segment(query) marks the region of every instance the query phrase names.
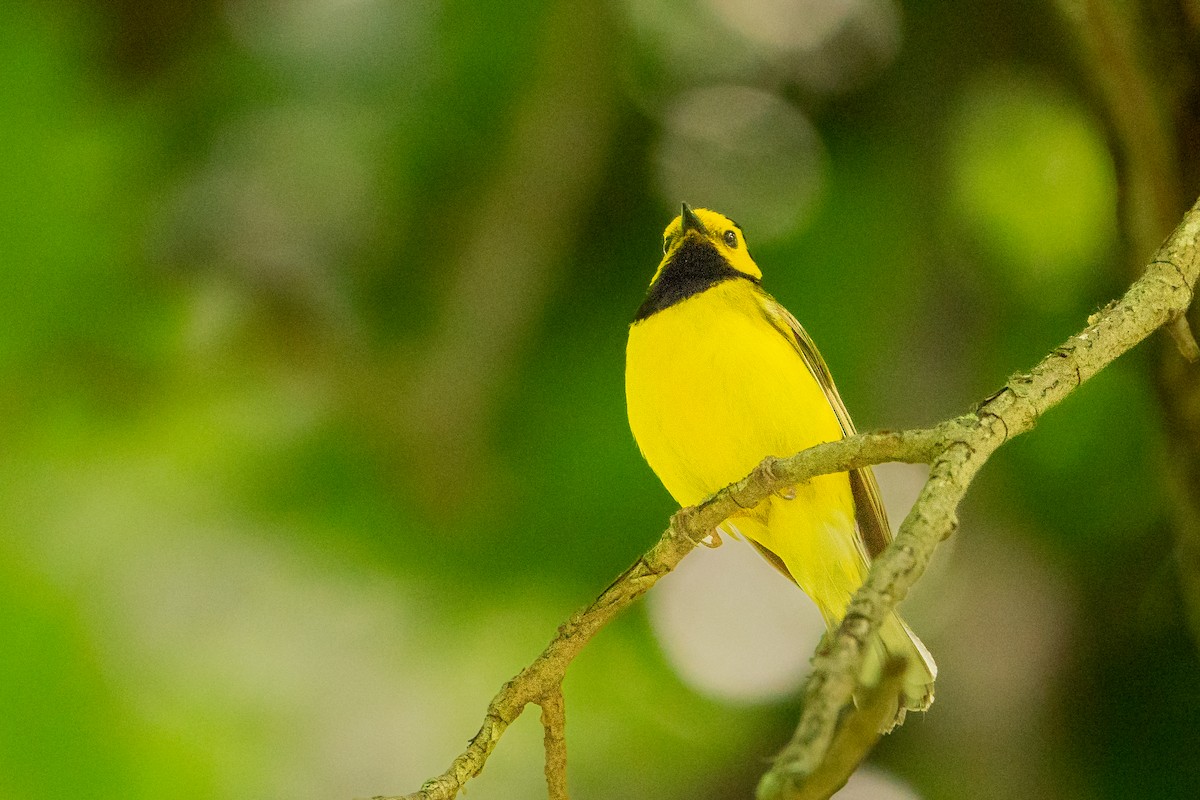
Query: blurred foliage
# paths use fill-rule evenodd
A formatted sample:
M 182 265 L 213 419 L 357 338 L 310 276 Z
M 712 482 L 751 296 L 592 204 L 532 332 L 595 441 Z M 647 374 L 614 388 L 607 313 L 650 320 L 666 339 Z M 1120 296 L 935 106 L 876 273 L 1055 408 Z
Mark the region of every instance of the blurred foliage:
M 1036 303 L 1069 303 L 1085 289 L 1092 266 L 1109 250 L 1116 231 L 1116 191 L 1111 163 L 1099 125 L 1068 97 L 1056 97 L 1038 83 L 993 76 L 965 89 L 955 124 L 958 130 L 951 157 L 956 206 L 961 209 L 966 221 L 995 253 L 995 258 L 1010 267 L 998 277 L 1016 279 L 1015 294 Z
M 1043 5 L 693 0 L 607 3 L 591 17 L 554 0 L 195 0 L 189 3 L 8 0 L 0 9 L 0 434 L 0 797 L 349 797 L 410 790 L 446 765 L 477 726 L 491 693 L 541 648 L 559 621 L 595 594 L 658 535 L 673 507 L 635 449 L 623 415 L 625 329 L 657 262 L 661 232 L 681 200 L 726 210 L 744 226 L 769 288 L 804 322 L 825 353 L 861 428 L 929 423 L 962 410 L 1049 350 L 1127 283 L 1116 213 L 1119 175 L 1058 17 Z M 944 687 L 934 710 L 881 743 L 871 797 L 1196 797 L 1197 652 L 1185 633 L 1171 560 L 1159 415 L 1140 352 L 1104 373 L 995 459 L 963 511 L 961 542 L 907 614 L 940 660 Z M 573 784 L 581 797 L 744 797 L 795 721 L 795 700 L 750 703 L 702 695 L 679 678 L 658 642 L 671 635 L 638 613 L 621 620 L 589 646 L 565 686 Z M 516 724 L 470 796 L 536 796 L 541 735 L 532 716 Z

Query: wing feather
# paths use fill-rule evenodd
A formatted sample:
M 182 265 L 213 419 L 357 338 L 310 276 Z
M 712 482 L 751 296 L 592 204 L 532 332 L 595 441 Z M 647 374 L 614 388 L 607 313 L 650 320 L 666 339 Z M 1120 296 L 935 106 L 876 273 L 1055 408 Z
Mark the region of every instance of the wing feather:
M 768 294 L 761 292 L 762 308 L 765 316 L 793 345 L 822 389 L 840 424 L 844 436 L 854 435 L 856 430 L 837 389 L 829 369 L 809 335 L 791 313 Z M 892 539 L 892 534 L 877 482 L 871 469 L 867 467 L 850 471 L 849 475 L 859 533 L 866 552 L 872 558 L 878 556 Z

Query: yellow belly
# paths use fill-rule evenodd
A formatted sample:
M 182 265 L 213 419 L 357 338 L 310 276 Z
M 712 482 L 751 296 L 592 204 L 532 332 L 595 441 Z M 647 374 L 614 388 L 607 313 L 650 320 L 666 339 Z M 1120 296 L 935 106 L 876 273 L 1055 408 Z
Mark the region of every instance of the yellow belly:
M 730 279 L 632 326 L 627 349 L 626 390 L 630 425 L 643 454 L 675 499 L 683 505 L 693 504 L 749 472 L 765 455 L 787 456 L 818 443 L 842 438 L 842 431 L 823 391 L 791 343 L 762 315 L 753 283 Z
M 813 445 L 842 438 L 842 430 L 824 392 L 790 341 L 764 317 L 756 287 L 745 280 L 728 280 L 631 326 L 627 351 L 626 390 L 630 425 L 641 451 L 668 491 L 682 505 L 692 505 L 747 474 L 767 455 L 787 456 Z M 826 613 L 840 616 L 851 592 L 862 582 L 864 562 L 856 542 L 853 499 L 846 473 L 819 477 L 796 488 L 795 499 L 773 498 L 754 514 L 732 524 L 782 558 L 797 581 Z

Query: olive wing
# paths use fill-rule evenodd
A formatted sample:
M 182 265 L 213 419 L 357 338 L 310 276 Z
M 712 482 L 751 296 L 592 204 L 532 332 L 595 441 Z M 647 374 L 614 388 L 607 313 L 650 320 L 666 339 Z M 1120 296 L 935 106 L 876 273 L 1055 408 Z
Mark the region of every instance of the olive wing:
M 854 425 L 836 387 L 829 369 L 809 335 L 791 313 L 774 299 L 764 292 L 762 296 L 764 315 L 793 345 L 821 387 L 840 424 L 845 437 L 856 433 Z M 849 471 L 849 475 L 859 533 L 866 551 L 871 558 L 878 556 L 893 538 L 877 482 L 871 469 L 867 467 Z

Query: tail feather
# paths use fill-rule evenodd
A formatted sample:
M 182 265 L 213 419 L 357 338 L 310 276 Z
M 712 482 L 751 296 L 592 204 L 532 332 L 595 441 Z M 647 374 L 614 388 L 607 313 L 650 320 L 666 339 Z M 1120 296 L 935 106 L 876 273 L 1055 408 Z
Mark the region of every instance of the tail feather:
M 892 612 L 883 622 L 879 631 L 870 643 L 860 675 L 860 683 L 865 687 L 873 687 L 881 681 L 884 667 L 891 659 L 904 659 L 905 667 L 895 717 L 883 726 L 883 732 L 887 732 L 903 722 L 907 711 L 926 711 L 934 700 L 934 684 L 937 673 L 937 667 L 927 648 L 896 613 Z
M 736 527 L 772 564 L 793 581 L 815 602 L 830 631 L 839 626 L 855 591 L 867 577 L 869 569 L 865 555 L 853 534 L 853 523 L 848 513 L 838 516 L 836 505 L 816 513 L 824 494 L 810 504 L 775 496 L 757 512 L 738 516 Z M 906 665 L 896 701 L 896 712 L 883 727 L 887 731 L 901 723 L 908 710 L 925 710 L 932 704 L 936 666 L 929 652 L 896 613 L 892 612 L 884 619 L 878 632 L 868 644 L 859 681 L 865 691 L 880 684 L 885 666 L 896 658 Z M 815 478 L 808 488 L 811 494 L 823 485 Z

